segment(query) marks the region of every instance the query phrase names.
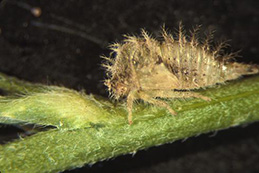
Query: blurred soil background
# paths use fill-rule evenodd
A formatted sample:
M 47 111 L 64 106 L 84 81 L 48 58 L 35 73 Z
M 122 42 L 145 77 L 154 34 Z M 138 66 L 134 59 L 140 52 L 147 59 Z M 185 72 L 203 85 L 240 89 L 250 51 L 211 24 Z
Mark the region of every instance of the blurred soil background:
M 108 43 L 118 42 L 123 39 L 123 34 L 140 34 L 140 29 L 144 28 L 154 36 L 158 36 L 162 25 L 165 24 L 168 29 L 175 32 L 181 20 L 187 32 L 196 25 L 202 24 L 201 34 L 208 29 L 216 30 L 215 40 L 230 40 L 231 47 L 225 51 L 236 51 L 241 50 L 238 61 L 242 62 L 259 64 L 259 1 L 253 0 L 199 0 L 195 1 L 187 0 L 183 1 L 179 0 L 126 0 L 122 1 L 118 0 L 40 0 L 36 1 L 28 0 L 1 0 L 0 5 L 0 72 L 34 83 L 63 86 L 77 90 L 83 90 L 87 93 L 108 96 L 106 89 L 103 85 L 102 81 L 105 77 L 104 69 L 99 65 L 103 62 L 99 55 L 109 55 Z M 121 156 L 114 159 L 66 172 L 87 172 L 91 173 L 98 172 L 156 173 L 165 172 L 211 172 L 246 172 L 252 173 L 259 172 L 259 122 L 245 127 L 238 127 L 216 133 L 202 135 L 191 138 L 186 141 L 180 141 L 138 152 L 134 155 Z M 0 130 L 0 139 L 2 144 L 19 137 L 23 131 L 11 126 L 2 126 Z

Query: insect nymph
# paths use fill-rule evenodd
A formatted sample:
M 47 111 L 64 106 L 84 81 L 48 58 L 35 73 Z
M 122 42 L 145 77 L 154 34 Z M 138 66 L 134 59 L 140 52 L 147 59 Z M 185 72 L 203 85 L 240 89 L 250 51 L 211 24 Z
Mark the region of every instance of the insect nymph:
M 198 29 L 198 27 L 192 31 L 188 40 L 185 34 L 180 23 L 177 38 L 162 29 L 162 42 L 150 37 L 143 29 L 141 37 L 127 36 L 123 43 L 118 43 L 111 45 L 114 57 L 104 57 L 108 62 L 102 65 L 107 69 L 108 77 L 105 81 L 105 85 L 107 86 L 110 93 L 115 99 L 126 97 L 128 114 L 128 123 L 132 124 L 132 110 L 134 100 L 139 99 L 157 106 L 164 107 L 173 115 L 177 114 L 167 103 L 158 98 L 181 98 L 194 97 L 209 101 L 210 98 L 189 90 L 215 85 L 217 83 L 223 83 L 228 80 L 235 79 L 242 75 L 258 73 L 258 66 L 245 64 L 230 61 L 232 54 L 226 55 L 222 54 L 222 48 L 226 45 L 222 43 L 213 48 L 209 43 L 211 39 L 211 35 L 201 44 L 196 37 Z

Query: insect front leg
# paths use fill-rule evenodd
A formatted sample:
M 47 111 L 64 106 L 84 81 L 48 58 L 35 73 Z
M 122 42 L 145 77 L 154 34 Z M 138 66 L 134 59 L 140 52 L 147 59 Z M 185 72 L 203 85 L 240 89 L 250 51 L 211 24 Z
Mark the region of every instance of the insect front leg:
M 132 109 L 134 100 L 136 99 L 134 95 L 134 92 L 130 92 L 128 96 L 127 97 L 127 103 L 128 117 L 128 122 L 131 126 L 132 122 Z

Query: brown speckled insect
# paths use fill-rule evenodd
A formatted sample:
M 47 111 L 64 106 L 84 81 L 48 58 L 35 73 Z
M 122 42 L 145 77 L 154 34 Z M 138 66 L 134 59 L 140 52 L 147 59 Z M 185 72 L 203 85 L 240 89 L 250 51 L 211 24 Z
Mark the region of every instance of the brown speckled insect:
M 185 35 L 180 23 L 177 39 L 162 28 L 162 36 L 163 40 L 159 41 L 151 37 L 142 29 L 142 37 L 128 36 L 121 44 L 117 43 L 110 46 L 116 58 L 108 57 L 104 57 L 108 62 L 102 65 L 107 69 L 108 77 L 104 82 L 113 98 L 118 99 L 123 97 L 127 97 L 128 121 L 132 125 L 132 109 L 134 100 L 141 99 L 146 102 L 165 108 L 173 115 L 177 114 L 167 103 L 158 98 L 182 98 L 193 97 L 200 98 L 210 102 L 210 98 L 189 90 L 215 85 L 217 83 L 224 83 L 225 81 L 235 79 L 242 75 L 258 73 L 258 66 L 232 62 L 233 54 L 223 55 L 222 50 L 226 44 L 224 42 L 213 48 L 209 43 L 213 35 L 209 35 L 201 45 L 196 37 L 199 26 L 191 32 L 189 40 Z

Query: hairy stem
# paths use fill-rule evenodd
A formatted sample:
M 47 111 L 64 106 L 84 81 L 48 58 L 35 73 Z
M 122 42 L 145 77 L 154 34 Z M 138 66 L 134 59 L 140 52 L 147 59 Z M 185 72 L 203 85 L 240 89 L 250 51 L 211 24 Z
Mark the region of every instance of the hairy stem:
M 48 89 L 34 92 L 20 97 L 2 97 L 0 104 L 0 119 L 2 123 L 14 123 L 18 124 L 26 122 L 45 125 L 52 125 L 58 128 L 43 132 L 40 132 L 32 136 L 0 146 L 0 171 L 7 172 L 57 172 L 81 166 L 128 153 L 134 153 L 139 150 L 173 141 L 208 132 L 227 128 L 234 126 L 259 120 L 259 76 L 254 76 L 248 78 L 232 81 L 225 85 L 221 85 L 205 90 L 198 90 L 197 92 L 209 97 L 213 100 L 209 102 L 198 99 L 188 99 L 184 100 L 176 99 L 167 102 L 178 112 L 177 116 L 172 116 L 166 109 L 143 103 L 137 103 L 134 105 L 133 118 L 133 125 L 127 124 L 127 111 L 124 104 L 119 104 L 115 105 L 107 100 L 96 96 L 90 96 L 70 90 L 62 88 Z M 8 89 L 4 88 L 8 93 Z
M 16 79 L 18 78 L 8 76 L 2 73 L 0 73 L 0 89 L 3 90 L 9 94 L 25 93 L 29 93 L 38 91 L 42 90 L 47 87 L 44 85 L 38 84 L 34 84 L 24 81 Z

